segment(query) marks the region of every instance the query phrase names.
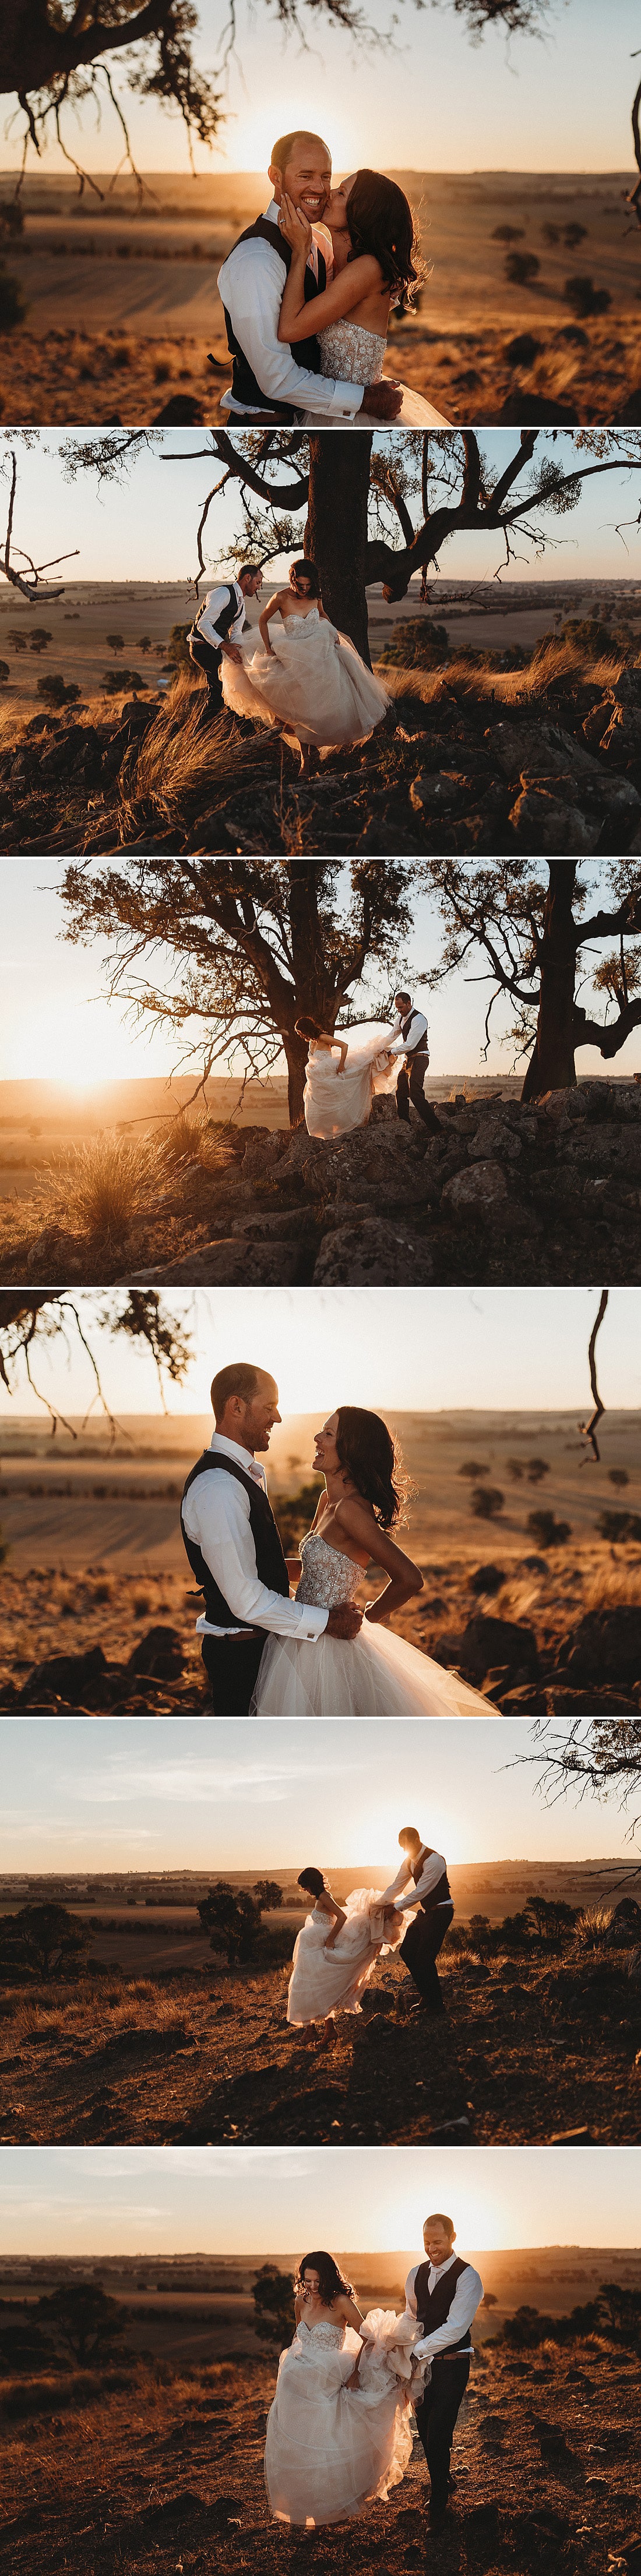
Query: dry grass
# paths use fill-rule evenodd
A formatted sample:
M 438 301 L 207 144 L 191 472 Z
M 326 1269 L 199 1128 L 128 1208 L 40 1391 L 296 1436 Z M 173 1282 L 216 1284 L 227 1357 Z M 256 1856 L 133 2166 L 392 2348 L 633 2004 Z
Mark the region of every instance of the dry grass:
M 136 1138 L 105 1132 L 72 1149 L 64 1162 L 48 1167 L 46 1185 L 51 1221 L 69 1223 L 73 1229 L 94 1237 L 99 1244 L 122 1243 L 135 1219 L 150 1215 L 162 1206 L 164 1173 L 161 1154 L 155 1141 L 147 1135 Z
M 590 1950 L 598 1949 L 608 1937 L 613 1923 L 614 1908 L 605 1904 L 597 1904 L 583 1909 L 579 1915 L 574 1928 L 574 1938 L 579 1948 Z
M 426 670 L 381 662 L 375 667 L 393 699 L 413 698 L 425 705 L 433 705 L 455 693 L 474 702 L 499 701 L 511 706 L 534 707 L 550 690 L 559 689 L 566 693 L 587 685 L 597 694 L 611 689 L 623 666 L 621 653 L 613 649 L 612 656 L 592 657 L 568 640 L 550 643 L 521 669 L 509 671 L 475 665 L 461 653 L 442 664 Z

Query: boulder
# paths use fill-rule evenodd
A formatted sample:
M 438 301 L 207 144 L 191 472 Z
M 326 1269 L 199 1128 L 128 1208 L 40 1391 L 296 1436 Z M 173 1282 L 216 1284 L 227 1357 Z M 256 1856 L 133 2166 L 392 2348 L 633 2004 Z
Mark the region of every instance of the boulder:
M 91 1687 L 95 1698 L 96 1690 L 108 1706 L 106 1690 L 109 1668 L 102 1648 L 98 1644 L 81 1655 L 56 1656 L 48 1658 L 32 1669 L 16 1699 L 37 1707 L 40 1692 L 48 1699 L 55 1696 L 68 1703 L 71 1708 L 80 1703 L 85 1692 Z
M 601 832 L 601 822 L 598 817 L 590 821 L 575 807 L 561 802 L 542 785 L 534 787 L 527 783 L 508 815 L 518 845 L 530 853 L 549 853 L 559 857 L 595 851 Z
M 174 1628 L 158 1625 L 151 1628 L 139 1642 L 128 1659 L 127 1670 L 132 1676 L 138 1675 L 151 1676 L 164 1680 L 177 1679 L 183 1670 L 185 1659 L 180 1636 Z
M 489 1562 L 474 1569 L 469 1578 L 470 1588 L 474 1594 L 490 1596 L 495 1595 L 500 1589 L 506 1578 L 505 1569 L 493 1562 Z
M 476 1218 L 489 1223 L 497 1210 L 501 1212 L 507 1205 L 508 1196 L 507 1183 L 501 1164 L 495 1160 L 476 1162 L 456 1173 L 447 1181 L 442 1194 L 442 1204 L 450 1209 L 453 1215 L 464 1222 Z
M 425 1285 L 433 1278 L 433 1261 L 426 1242 L 411 1233 L 401 1220 L 396 1222 L 368 1216 L 357 1224 L 348 1223 L 323 1236 L 313 1275 L 314 1285 Z
M 481 1121 L 474 1136 L 468 1144 L 468 1154 L 471 1161 L 491 1162 L 500 1159 L 509 1163 L 517 1161 L 521 1155 L 522 1148 L 519 1136 L 505 1118 L 492 1117 Z
M 450 818 L 461 814 L 474 792 L 474 783 L 459 772 L 438 770 L 433 772 L 421 772 L 410 785 L 410 804 L 428 820 L 438 819 L 443 813 Z
M 641 1604 L 633 1603 L 588 1612 L 559 1650 L 559 1660 L 578 1683 L 620 1684 L 629 1688 L 641 1682 Z
M 232 1236 L 195 1247 L 193 1251 L 171 1263 L 158 1265 L 133 1275 L 126 1285 L 148 1285 L 183 1284 L 187 1286 L 288 1285 L 294 1283 L 298 1258 L 298 1245 L 278 1242 L 248 1242 L 245 1237 Z
M 528 1626 L 476 1613 L 462 1631 L 440 1636 L 433 1649 L 436 1660 L 447 1666 L 457 1666 L 473 1683 L 483 1682 L 489 1673 L 500 1670 L 508 1672 L 513 1679 L 531 1680 L 538 1677 L 538 1651 L 535 1632 Z

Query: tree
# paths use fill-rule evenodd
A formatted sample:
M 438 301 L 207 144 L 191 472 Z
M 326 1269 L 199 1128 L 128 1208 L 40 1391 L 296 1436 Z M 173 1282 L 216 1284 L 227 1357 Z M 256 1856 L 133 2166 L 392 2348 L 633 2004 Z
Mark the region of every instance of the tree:
M 100 2287 L 89 2282 L 58 2286 L 51 2294 L 43 2294 L 36 2303 L 36 2314 L 50 2330 L 54 2341 L 81 2368 L 100 2366 L 110 2359 L 115 2344 L 121 2344 L 126 2322 L 117 2302 Z
M 294 1027 L 301 1014 L 316 1017 L 332 1032 L 369 966 L 382 968 L 389 982 L 402 974 L 401 943 L 411 928 L 406 873 L 398 861 L 319 861 L 164 859 L 140 857 L 103 870 L 81 864 L 67 867 L 62 888 L 70 940 L 94 944 L 97 931 L 115 942 L 108 989 L 130 999 L 138 1010 L 179 1031 L 203 1023 L 206 1079 L 215 1061 L 241 1051 L 253 1072 L 266 1072 L 283 1049 L 287 1060 L 290 1121 L 302 1119 L 307 1044 Z M 139 958 L 145 962 L 159 942 L 174 956 L 177 982 L 171 990 L 136 975 Z M 344 866 L 348 883 L 343 897 L 339 881 Z
M 641 1716 L 632 1718 L 583 1720 L 575 1717 L 561 1732 L 550 1718 L 535 1721 L 533 1729 L 534 1750 L 518 1757 L 519 1761 L 534 1765 L 539 1774 L 538 1786 L 547 1801 L 555 1801 L 571 1790 L 581 1801 L 590 1794 L 604 1801 L 614 1796 L 624 1807 L 641 1792 Z M 629 1835 L 634 1836 L 637 1820 L 634 1816 Z
M 77 1430 L 53 1407 L 34 1381 L 33 1366 L 39 1351 L 59 1337 L 68 1347 L 69 1337 L 77 1337 L 90 1362 L 95 1384 L 95 1395 L 108 1419 L 112 1419 L 103 1392 L 99 1362 L 94 1345 L 103 1331 L 147 1348 L 153 1357 L 162 1393 L 165 1375 L 173 1385 L 183 1383 L 191 1355 L 191 1338 L 155 1290 L 140 1289 L 117 1293 L 100 1302 L 83 1292 L 0 1290 L 0 1380 L 9 1394 L 19 1391 L 21 1362 L 25 1368 L 29 1385 L 50 1415 L 53 1435 L 60 1420 L 75 1439 Z
M 562 1520 L 557 1520 L 553 1510 L 540 1509 L 530 1513 L 527 1518 L 527 1532 L 536 1547 L 546 1550 L 566 1544 L 572 1534 L 571 1525 Z
M 473 1488 L 470 1498 L 470 1508 L 474 1517 L 483 1520 L 494 1519 L 501 1514 L 504 1506 L 504 1496 L 501 1490 L 495 1487 L 478 1486 Z
M 55 1978 L 77 1975 L 88 1946 L 88 1937 L 74 1916 L 62 1905 L 52 1902 L 25 1906 L 14 1915 L 4 1916 L 0 1924 L 0 1963 L 4 1969 L 27 1967 L 39 1982 L 49 1982 Z
M 445 975 L 459 971 L 481 953 L 492 987 L 485 1023 L 488 1044 L 492 1011 L 500 995 L 508 997 L 517 1015 L 510 1035 L 519 1054 L 529 1056 L 521 1099 L 533 1101 L 549 1091 L 576 1086 L 576 1053 L 584 1047 L 595 1047 L 606 1064 L 615 1058 L 641 1020 L 641 974 L 628 943 L 641 928 L 641 866 L 633 860 L 600 860 L 596 885 L 610 889 L 611 902 L 591 904 L 594 869 L 580 860 L 509 860 L 484 863 L 437 858 L 421 864 L 423 880 L 438 899 L 445 930 L 445 952 L 427 979 L 435 990 Z M 606 1015 L 600 1020 L 579 998 L 590 970 L 594 992 L 607 992 Z M 615 942 L 605 961 L 594 970 L 589 954 L 592 944 Z
M 202 1927 L 210 1931 L 210 1946 L 214 1951 L 225 1950 L 229 1967 L 247 1962 L 255 1953 L 261 1922 L 261 1906 L 245 1889 L 234 1889 L 231 1883 L 220 1880 L 197 1905 Z
M 255 2316 L 255 2332 L 261 2341 L 282 2345 L 287 2338 L 291 2341 L 294 2297 L 294 2276 L 282 2273 L 276 2265 L 268 2263 L 263 2265 L 257 2274 L 252 2288 Z
M 0 686 L 4 686 L 9 682 L 10 676 L 10 666 L 4 660 L 0 660 Z
M 233 551 L 237 561 L 268 561 L 303 548 L 318 570 L 324 607 L 335 624 L 349 634 L 364 659 L 369 660 L 366 585 L 380 581 L 388 601 L 405 598 L 412 576 L 438 564 L 444 546 L 458 533 L 496 536 L 508 560 L 526 544 L 539 552 L 554 534 L 554 521 L 576 508 L 586 479 L 624 469 L 641 476 L 641 432 L 606 430 L 571 433 L 575 456 L 565 472 L 554 454 L 555 431 L 521 430 L 505 468 L 491 465 L 474 431 L 390 432 L 383 447 L 374 446 L 372 433 L 333 432 L 332 438 L 291 430 L 230 431 L 211 428 L 200 451 L 189 451 L 210 460 L 217 471 L 202 508 L 197 534 L 199 580 L 205 573 L 204 538 L 215 502 L 234 482 L 239 488 L 244 521 Z M 118 482 L 145 449 L 162 453 L 162 432 L 132 428 L 107 430 L 65 442 L 61 453 L 68 476 L 94 469 L 102 482 Z M 173 466 L 186 460 L 174 449 L 164 459 Z
M 65 704 L 72 704 L 79 700 L 81 693 L 79 684 L 73 683 L 66 684 L 62 674 L 52 674 L 38 680 L 37 693 L 49 707 L 60 710 Z
M 115 655 L 124 649 L 124 645 L 125 639 L 120 633 L 113 632 L 106 634 L 105 639 L 109 647 Z
M 574 1928 L 578 1911 L 560 1899 L 546 1899 L 544 1895 L 536 1892 L 527 1901 L 525 1911 L 528 1918 L 534 1924 L 540 1944 L 559 1941 Z
M 283 1904 L 283 1891 L 279 1883 L 264 1878 L 254 1884 L 253 1894 L 261 1912 L 280 1910 Z
M 30 629 L 29 648 L 32 653 L 40 654 L 44 651 L 53 639 L 51 630 L 45 628 L 38 627 Z

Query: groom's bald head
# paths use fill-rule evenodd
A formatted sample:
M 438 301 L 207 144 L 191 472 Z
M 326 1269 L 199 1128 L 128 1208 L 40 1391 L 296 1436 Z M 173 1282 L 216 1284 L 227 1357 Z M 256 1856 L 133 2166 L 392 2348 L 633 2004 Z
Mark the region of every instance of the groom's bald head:
M 331 186 L 332 171 L 331 154 L 324 140 L 317 135 L 301 128 L 279 137 L 272 150 L 269 173 L 276 200 L 280 203 L 283 193 L 287 193 L 295 206 L 300 208 L 311 224 L 322 220 Z

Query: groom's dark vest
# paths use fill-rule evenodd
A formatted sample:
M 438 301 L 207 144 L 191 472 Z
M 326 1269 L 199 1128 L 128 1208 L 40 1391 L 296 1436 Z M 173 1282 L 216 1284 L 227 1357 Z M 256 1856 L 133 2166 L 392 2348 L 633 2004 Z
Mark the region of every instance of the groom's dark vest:
M 418 1911 L 427 1916 L 443 1903 L 452 1902 L 450 1888 L 446 1869 L 444 1869 L 438 1882 L 421 1900 Z M 416 1886 L 420 1877 L 425 1857 L 431 1856 L 433 1847 L 423 1846 L 422 1855 L 412 1867 L 412 1875 Z
M 413 1008 L 401 1023 L 401 1031 L 404 1043 L 406 1043 L 413 1019 L 418 1015 Z M 427 1051 L 427 1034 L 423 1033 L 416 1047 L 410 1052 L 419 1054 Z
M 289 1596 L 289 1576 L 277 1528 L 268 1498 L 265 1492 L 239 1464 L 222 1454 L 207 1449 L 187 1477 L 183 1493 L 183 1501 L 195 1479 L 204 1474 L 224 1472 L 243 1486 L 249 1497 L 249 1519 L 255 1548 L 257 1573 L 260 1581 L 284 1597 Z M 220 1628 L 246 1628 L 251 1634 L 259 1624 L 243 1620 L 230 1608 L 197 1542 L 191 1539 L 185 1528 L 181 1508 L 181 1531 L 188 1559 L 197 1584 L 203 1593 L 207 1620 Z
M 427 2260 L 419 2265 L 414 2284 L 417 2317 L 424 2334 L 429 2334 L 446 2324 L 458 2281 L 463 2273 L 472 2267 L 456 2257 L 451 2266 L 436 2283 L 431 2293 L 429 2289 L 430 2264 Z M 469 2326 L 460 2337 L 443 2349 L 445 2353 L 452 2352 L 464 2356 L 472 2351 Z M 441 2351 L 435 2358 L 445 2357 Z
M 260 410 L 268 410 L 283 421 L 298 419 L 306 406 L 303 395 L 299 411 L 293 404 L 265 395 L 235 335 L 229 313 L 223 305 L 229 351 L 233 358 L 232 391 L 237 401 Z M 292 249 L 283 239 L 278 226 L 261 217 L 242 233 L 233 249 L 250 240 L 264 240 L 279 254 L 287 273 L 291 263 Z M 291 353 L 295 363 L 314 373 L 320 373 L 321 360 L 318 340 L 311 338 L 292 346 Z M 313 301 L 326 287 L 326 264 L 318 249 L 318 280 L 311 268 L 305 266 L 304 299 L 306 303 Z

